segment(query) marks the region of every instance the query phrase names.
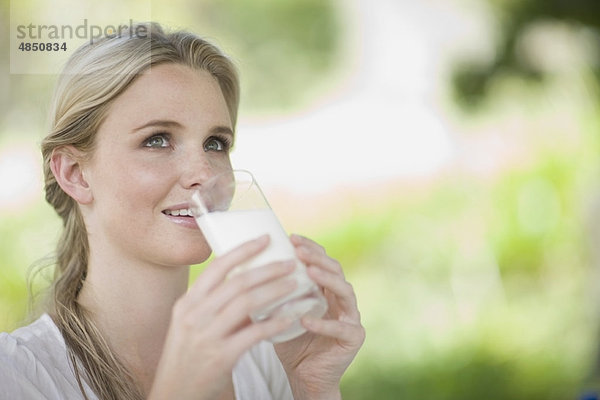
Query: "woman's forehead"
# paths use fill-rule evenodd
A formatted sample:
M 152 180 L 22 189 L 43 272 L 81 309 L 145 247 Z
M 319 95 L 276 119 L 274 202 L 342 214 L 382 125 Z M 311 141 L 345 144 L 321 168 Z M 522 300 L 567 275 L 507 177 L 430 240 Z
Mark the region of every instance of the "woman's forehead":
M 231 123 L 227 106 L 218 82 L 211 74 L 203 70 L 196 70 L 189 67 L 177 64 L 163 64 L 154 67 L 138 77 L 129 88 L 116 98 L 109 111 L 105 122 L 109 123 L 113 120 L 124 120 L 131 126 L 140 126 L 150 118 L 154 119 L 174 120 L 183 125 L 197 123 L 201 120 L 212 119 L 212 123 L 216 123 L 229 125 Z

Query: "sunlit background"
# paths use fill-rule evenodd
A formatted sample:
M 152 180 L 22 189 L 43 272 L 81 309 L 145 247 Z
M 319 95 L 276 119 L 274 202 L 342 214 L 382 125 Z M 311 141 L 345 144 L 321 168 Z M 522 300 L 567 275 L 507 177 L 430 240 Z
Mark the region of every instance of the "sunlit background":
M 77 13 L 115 22 L 152 19 L 174 28 L 186 28 L 211 39 L 233 57 L 241 72 L 243 96 L 233 164 L 254 172 L 287 230 L 318 239 L 342 264 L 357 293 L 368 340 L 343 380 L 344 399 L 577 399 L 598 388 L 598 358 L 600 194 L 600 3 L 594 0 L 568 2 L 556 0 L 226 0 L 136 1 L 125 6 L 113 0 L 75 7 Z M 39 144 L 47 128 L 46 114 L 55 74 L 10 74 L 9 57 L 2 57 L 0 70 L 0 331 L 14 329 L 26 320 L 28 309 L 27 274 L 31 266 L 51 255 L 60 229 L 59 219 L 43 199 Z M 53 10 L 71 10 L 51 2 L 19 1 L 19 12 L 41 22 Z M 3 0 L 0 9 L 0 48 L 9 55 L 10 4 Z M 32 285 L 39 291 L 51 274 L 46 271 Z

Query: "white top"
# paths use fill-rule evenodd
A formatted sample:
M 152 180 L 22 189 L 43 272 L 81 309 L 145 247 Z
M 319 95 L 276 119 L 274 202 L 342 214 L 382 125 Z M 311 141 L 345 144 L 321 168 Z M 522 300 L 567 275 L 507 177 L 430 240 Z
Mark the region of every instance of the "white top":
M 67 356 L 65 342 L 59 330 L 49 315 L 45 314 L 32 324 L 18 329 L 11 333 L 0 333 L 0 399 L 22 400 L 20 399 L 40 399 L 56 400 L 69 399 L 83 399 L 72 368 Z M 282 400 L 293 399 L 287 377 L 271 343 L 261 342 L 241 357 L 233 371 L 233 384 L 237 400 Z M 82 382 L 89 400 L 97 400 L 97 397 L 86 383 Z

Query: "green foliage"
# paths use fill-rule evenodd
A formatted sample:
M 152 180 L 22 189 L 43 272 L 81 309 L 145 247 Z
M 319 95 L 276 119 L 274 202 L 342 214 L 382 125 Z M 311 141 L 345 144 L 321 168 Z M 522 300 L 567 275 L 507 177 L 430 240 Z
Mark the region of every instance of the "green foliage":
M 490 346 L 478 348 L 475 343 L 440 356 L 428 358 L 415 365 L 408 365 L 394 369 L 384 368 L 375 364 L 365 368 L 364 375 L 357 379 L 344 381 L 343 396 L 347 400 L 372 398 L 381 399 L 436 399 L 445 400 L 468 399 L 513 400 L 523 399 L 532 400 L 555 400 L 573 398 L 576 391 L 572 381 L 566 379 L 564 368 L 560 365 L 560 361 L 547 355 L 538 354 L 536 359 L 528 359 L 526 363 L 521 363 L 516 360 L 507 359 L 490 351 Z
M 562 0 L 489 0 L 490 4 L 498 22 L 499 28 L 495 57 L 484 63 L 467 59 L 459 60 L 454 70 L 452 80 L 454 96 L 457 102 L 469 110 L 480 109 L 493 91 L 494 82 L 510 76 L 517 76 L 523 79 L 535 82 L 543 82 L 545 77 L 551 74 L 542 66 L 531 65 L 528 49 L 523 44 L 523 39 L 529 31 L 544 22 L 556 24 L 563 23 L 576 29 L 592 31 L 590 48 L 597 48 L 600 44 L 600 3 L 595 0 L 566 1 Z M 596 62 L 589 67 L 594 71 L 597 80 L 600 75 L 600 65 Z
M 583 287 L 588 272 L 582 259 L 581 232 L 569 222 L 577 218 L 578 210 L 573 206 L 574 163 L 565 164 L 551 157 L 541 157 L 538 165 L 529 170 L 509 173 L 495 185 L 487 186 L 476 180 L 455 178 L 433 185 L 428 192 L 415 192 L 399 185 L 392 199 L 374 210 L 367 206 L 350 208 L 346 221 L 320 235 L 319 240 L 344 266 L 348 278 L 355 286 L 364 323 L 367 328 L 367 341 L 356 362 L 343 382 L 344 399 L 413 399 L 565 399 L 575 397 L 585 376 L 593 344 L 593 326 L 587 318 L 587 305 Z M 519 192 L 529 191 L 542 213 L 525 229 L 519 219 Z M 560 204 L 560 216 L 556 215 L 556 203 Z M 543 200 L 553 205 L 544 207 Z
M 333 1 L 310 0 L 294 1 L 262 0 L 258 1 L 238 0 L 217 0 L 213 1 L 194 3 L 201 26 L 218 37 L 221 42 L 231 43 L 232 52 L 242 71 L 242 106 L 254 112 L 277 109 L 283 109 L 302 104 L 316 87 L 324 83 L 339 53 L 339 34 L 340 28 Z
M 5 213 L 0 214 L 0 269 L 0 331 L 10 331 L 26 320 L 29 310 L 29 284 L 28 279 L 35 268 L 51 263 L 50 259 L 60 230 L 60 223 L 58 218 L 48 206 L 41 201 L 36 201 L 25 209 L 17 210 L 11 214 Z M 48 279 L 51 274 L 50 270 L 39 275 L 32 283 L 33 295 L 48 285 Z
M 591 303 L 585 285 L 591 274 L 586 254 L 580 185 L 586 186 L 583 147 L 575 155 L 569 151 L 550 152 L 538 147 L 531 167 L 507 171 L 489 183 L 474 177 L 452 176 L 418 191 L 399 183 L 386 202 L 349 207 L 345 221 L 322 233 L 319 238 L 330 254 L 341 260 L 349 280 L 355 285 L 368 340 L 343 382 L 344 399 L 413 399 L 568 399 L 576 397 L 588 375 L 595 347 L 595 322 L 589 318 Z
M 544 267 L 547 249 L 552 248 L 567 240 L 577 240 L 577 232 L 573 232 L 572 219 L 575 215 L 569 215 L 568 212 L 576 212 L 573 197 L 576 193 L 574 189 L 575 165 L 567 160 L 549 156 L 534 170 L 510 173 L 496 188 L 494 209 L 495 213 L 493 240 L 499 259 L 499 266 L 503 272 L 515 272 L 535 275 Z

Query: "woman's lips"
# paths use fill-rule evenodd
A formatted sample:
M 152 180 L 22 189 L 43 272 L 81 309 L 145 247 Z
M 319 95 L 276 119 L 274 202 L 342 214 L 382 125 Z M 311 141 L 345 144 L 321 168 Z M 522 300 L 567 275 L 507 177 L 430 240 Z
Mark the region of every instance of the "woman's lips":
M 162 214 L 166 216 L 170 221 L 184 227 L 192 229 L 199 229 L 197 224 L 195 220 L 189 211 L 189 207 L 186 205 L 179 205 L 162 211 Z M 180 215 L 174 215 L 176 214 L 182 214 Z
M 170 221 L 184 227 L 198 230 L 199 228 L 195 220 L 192 216 L 176 216 L 164 214 Z

